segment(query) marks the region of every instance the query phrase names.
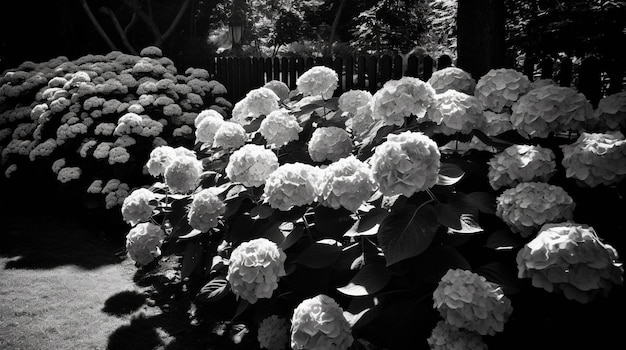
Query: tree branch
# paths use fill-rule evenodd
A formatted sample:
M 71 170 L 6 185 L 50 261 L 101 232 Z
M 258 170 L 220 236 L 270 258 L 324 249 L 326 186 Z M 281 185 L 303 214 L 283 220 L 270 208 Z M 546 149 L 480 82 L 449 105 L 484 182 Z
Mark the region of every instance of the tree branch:
M 160 37 L 161 39 L 161 34 L 159 29 L 157 25 L 147 13 L 143 11 L 137 1 L 138 0 L 124 0 L 124 3 L 132 9 L 145 24 L 149 27 L 153 34 L 156 42 Z
M 93 14 L 89 6 L 86 1 L 87 0 L 80 0 L 83 7 L 87 15 L 93 24 L 100 35 L 105 41 L 111 50 L 117 51 L 117 48 L 103 29 L 99 22 L 98 21 Z
M 134 47 L 129 42 L 126 34 L 122 28 L 114 12 L 110 9 L 106 7 L 101 7 L 99 11 L 110 17 L 113 23 L 115 28 L 120 36 L 124 45 L 129 52 L 134 55 L 138 54 Z
M 340 17 L 344 6 L 346 2 L 346 0 L 341 0 L 334 19 L 332 24 L 331 31 L 328 41 L 327 47 L 328 53 L 330 56 L 332 53 L 332 46 L 337 28 L 339 23 Z
M 137 14 L 133 12 L 131 19 L 128 23 L 124 29 L 124 33 L 127 34 L 132 26 L 136 23 L 137 19 Z
M 166 31 L 161 37 L 159 42 L 157 46 L 158 46 L 168 39 L 169 37 L 173 32 L 182 18 L 190 3 L 190 0 L 185 0 L 178 12 L 176 16 L 169 27 Z

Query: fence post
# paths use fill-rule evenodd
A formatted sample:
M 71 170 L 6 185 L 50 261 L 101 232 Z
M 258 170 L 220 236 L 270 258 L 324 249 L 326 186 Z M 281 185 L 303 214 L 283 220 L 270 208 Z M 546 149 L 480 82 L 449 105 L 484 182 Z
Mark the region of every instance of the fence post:
M 281 81 L 281 73 L 280 75 L 281 62 L 279 58 L 278 57 L 274 57 L 273 60 L 273 80 Z
M 241 81 L 239 93 L 239 99 L 246 95 L 249 90 L 253 87 L 252 78 L 252 63 L 250 57 L 245 57 L 242 59 L 241 70 Z
M 296 70 L 299 78 L 306 70 L 305 69 L 305 61 L 304 57 L 297 57 L 296 64 Z
M 359 56 L 358 58 L 357 73 L 357 87 L 360 89 L 365 90 L 366 88 L 366 76 L 367 72 L 366 67 L 366 57 L 364 56 Z
M 281 60 L 280 69 L 281 75 L 281 79 L 284 83 L 288 85 L 290 89 L 291 90 L 295 88 L 295 86 L 289 85 L 288 68 L 288 61 L 289 59 L 285 57 L 284 56 Z
M 345 87 L 345 91 L 348 91 L 353 89 L 354 64 L 354 60 L 352 56 L 348 56 L 346 57 L 345 68 L 346 74 Z
M 423 75 L 422 80 L 425 81 L 429 80 L 432 75 L 433 69 L 433 65 L 434 61 L 432 57 L 426 55 L 423 59 L 424 64 L 423 65 Z
M 378 83 L 377 78 L 377 69 L 378 61 L 376 57 L 372 55 L 368 58 L 367 63 L 368 86 L 368 90 L 372 93 L 376 93 Z
M 545 56 L 540 63 L 541 75 L 541 79 L 552 79 L 553 75 L 553 67 L 554 63 L 551 57 Z
M 343 85 L 344 87 L 343 80 L 344 82 L 343 75 L 343 61 L 341 57 L 337 56 L 338 57 L 335 57 L 333 61 L 332 68 L 337 73 L 339 81 L 338 82 L 338 87 L 335 91 L 335 95 L 339 94 L 340 95 L 344 90 Z
M 584 94 L 594 107 L 596 108 L 601 97 L 601 74 L 599 65 L 599 61 L 594 55 L 586 58 L 582 61 L 579 74 L 578 91 Z
M 380 66 L 380 81 L 381 85 L 384 85 L 387 81 L 391 79 L 392 73 L 392 60 L 390 56 L 386 54 L 381 57 L 381 58 L 379 66 Z
M 532 82 L 534 79 L 534 69 L 535 61 L 534 57 L 530 56 L 527 55 L 524 60 L 523 67 L 523 74 L 527 76 L 528 79 Z
M 273 67 L 272 62 L 272 58 L 268 58 L 270 57 L 264 59 L 264 67 L 265 79 L 266 81 L 270 81 L 273 80 L 273 76 L 272 67 Z
M 403 65 L 403 59 L 401 55 L 396 55 L 393 60 L 393 68 L 392 77 L 394 80 L 398 80 L 402 77 Z
M 445 54 L 441 56 L 440 56 L 437 61 L 437 70 L 442 70 L 440 69 L 446 68 L 452 66 L 452 60 L 450 56 Z
M 606 94 L 610 95 L 621 92 L 624 88 L 623 84 L 624 78 L 624 66 L 620 65 L 618 61 L 614 59 L 609 62 L 607 72 L 609 79 L 609 85 Z
M 413 54 L 412 54 L 408 57 L 407 62 L 407 68 L 405 74 L 407 76 L 414 77 L 418 77 L 418 57 Z
M 560 62 L 558 75 L 559 85 L 563 87 L 570 87 L 572 82 L 572 72 L 573 66 L 571 58 L 565 56 Z
M 293 88 L 295 88 L 297 79 L 296 72 L 296 58 L 294 57 L 290 57 L 289 60 L 289 72 L 288 70 L 289 78 L 289 86 Z

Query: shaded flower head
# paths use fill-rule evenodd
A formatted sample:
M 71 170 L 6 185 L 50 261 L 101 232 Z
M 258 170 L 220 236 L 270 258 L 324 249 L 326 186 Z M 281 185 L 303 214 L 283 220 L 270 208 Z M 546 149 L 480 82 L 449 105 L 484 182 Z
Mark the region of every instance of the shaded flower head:
M 547 182 L 552 176 L 556 168 L 555 155 L 551 149 L 532 145 L 511 145 L 503 151 L 495 155 L 488 162 L 489 166 L 488 177 L 491 187 L 496 190 L 502 187 L 511 187 L 516 185 L 521 182 L 528 182 L 532 181 Z
M 436 325 L 427 341 L 431 350 L 459 350 L 463 349 L 474 350 L 487 350 L 488 348 L 482 339 L 481 335 L 449 324 L 444 321 L 439 321 Z
M 226 174 L 231 181 L 236 182 L 240 182 L 247 187 L 258 187 L 264 185 L 267 177 L 279 167 L 278 158 L 272 151 L 264 148 L 263 146 L 251 144 L 246 144 L 231 155 L 225 170 Z
M 272 208 L 287 211 L 296 206 L 301 206 L 311 204 L 317 199 L 317 185 L 320 175 L 320 169 L 310 165 L 302 163 L 288 163 L 280 166 L 273 172 L 268 177 L 265 184 L 263 196 L 268 202 Z
M 288 86 L 283 82 L 279 80 L 271 80 L 266 83 L 263 87 L 267 88 L 271 90 L 278 96 L 280 101 L 287 100 L 285 99 L 289 98 L 290 90 Z
M 475 80 L 472 78 L 471 74 L 457 67 L 448 67 L 435 71 L 429 79 L 428 82 L 438 94 L 450 90 L 455 90 L 469 95 L 473 95 L 476 84 Z
M 617 251 L 611 246 L 601 241 L 592 227 L 576 223 L 566 222 L 565 223 L 547 224 L 542 227 L 536 237 L 519 251 L 516 258 L 519 278 L 531 278 L 533 286 L 552 292 L 563 293 L 567 299 L 575 300 L 581 303 L 587 303 L 600 295 L 607 296 L 614 285 L 623 285 L 623 266 L 618 260 Z
M 473 96 L 452 89 L 436 95 L 428 111 L 427 119 L 428 119 L 438 124 L 437 131 L 450 135 L 457 133 L 468 134 L 474 129 L 480 129 L 484 122 L 483 109 L 478 100 Z
M 139 223 L 129 231 L 126 237 L 126 249 L 128 256 L 138 264 L 145 266 L 161 255 L 161 251 L 160 249 L 166 236 L 164 231 L 157 225 L 150 222 L 146 222 L 144 223 Z
M 608 130 L 615 130 L 626 129 L 626 91 L 615 93 L 602 98 L 599 102 L 594 114 L 594 118 L 600 122 L 601 128 Z
M 290 330 L 289 320 L 275 315 L 271 315 L 261 321 L 259 325 L 257 339 L 261 348 L 272 350 L 285 350 L 289 344 Z
M 316 129 L 310 139 L 308 145 L 308 152 L 314 162 L 322 162 L 326 160 L 335 161 L 351 154 L 353 147 L 352 141 L 348 132 L 343 129 L 338 127 L 331 126 L 329 127 L 321 127 Z
M 181 193 L 183 194 L 191 192 L 196 186 L 196 182 L 200 176 L 203 170 L 202 163 L 194 157 L 188 156 L 177 156 L 165 170 L 165 184 L 175 193 Z
M 351 328 L 343 313 L 343 309 L 330 297 L 322 294 L 301 302 L 294 311 L 291 322 L 291 349 L 323 350 L 345 350 L 349 348 L 353 342 L 353 337 L 351 333 Z
M 260 298 L 271 298 L 273 292 L 278 286 L 278 282 L 279 278 L 286 275 L 284 268 L 285 254 L 274 242 L 264 238 L 259 238 L 246 242 L 242 243 L 233 250 L 231 254 L 227 278 L 234 293 L 239 297 L 253 304 Z
M 477 332 L 482 335 L 494 335 L 498 332 L 502 332 L 505 324 L 513 310 L 510 300 L 505 296 L 501 288 L 495 284 L 488 282 L 484 277 L 470 271 L 459 269 L 449 269 L 441 279 L 433 294 L 434 306 L 449 325 Z
M 539 229 L 543 224 L 572 219 L 574 210 L 576 205 L 573 200 L 569 195 L 562 187 L 540 182 L 523 182 L 515 186 L 504 191 L 496 200 L 496 215 L 502 219 L 513 231 L 518 233 L 523 237 L 528 237 Z
M 437 144 L 426 135 L 416 132 L 405 131 L 399 134 L 390 134 L 385 142 L 377 147 L 371 159 L 372 173 L 374 180 L 378 183 L 381 193 L 388 196 L 399 194 L 409 197 L 415 193 L 431 188 L 436 183 L 440 166 L 440 154 Z
M 584 186 L 593 187 L 603 184 L 608 185 L 620 182 L 626 177 L 626 162 L 624 162 L 626 155 L 626 140 L 621 132 L 595 133 L 587 133 L 583 132 L 575 142 L 569 145 L 565 145 L 561 146 L 564 155 L 561 162 L 565 169 L 567 177 L 576 179 L 578 183 Z
M 206 232 L 210 229 L 217 226 L 219 217 L 226 212 L 226 206 L 218 197 L 214 188 L 206 188 L 194 194 L 187 216 L 189 224 L 193 229 L 196 229 L 202 232 Z
M 319 182 L 319 200 L 320 204 L 336 209 L 343 207 L 348 210 L 354 212 L 367 200 L 368 200 L 376 189 L 376 185 L 371 176 L 371 172 L 368 165 L 359 160 L 353 155 L 341 159 L 331 164 L 326 168 L 322 170 L 322 175 Z
M 477 83 L 475 89 L 474 94 L 478 99 L 486 110 L 491 110 L 499 114 L 505 107 L 511 107 L 520 97 L 528 92 L 530 88 L 530 80 L 523 74 L 513 69 L 503 68 L 498 69 L 492 69 L 480 78 Z

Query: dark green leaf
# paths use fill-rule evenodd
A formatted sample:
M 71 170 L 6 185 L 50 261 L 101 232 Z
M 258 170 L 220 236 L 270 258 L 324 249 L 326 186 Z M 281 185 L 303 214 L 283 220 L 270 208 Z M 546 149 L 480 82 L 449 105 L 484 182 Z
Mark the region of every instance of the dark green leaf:
M 447 233 L 466 234 L 473 234 L 480 233 L 484 231 L 481 226 L 477 223 L 472 214 L 461 214 L 460 221 L 461 225 L 461 229 L 449 228 Z
M 389 213 L 387 210 L 379 208 L 374 208 L 365 214 L 361 216 L 359 220 L 343 235 L 346 237 L 352 237 L 365 236 L 376 235 L 381 224 L 383 220 Z
M 383 250 L 388 266 L 405 259 L 419 255 L 430 246 L 438 227 L 437 214 L 431 205 L 423 205 L 420 207 L 413 205 L 408 205 L 398 210 L 393 212 L 386 217 L 381 224 L 377 235 L 379 244 Z
M 185 279 L 185 278 L 190 276 L 201 261 L 203 253 L 203 246 L 196 240 L 187 243 L 185 250 L 183 254 L 183 258 L 181 264 L 181 279 Z
M 235 309 L 235 313 L 232 319 L 233 320 L 235 319 L 243 313 L 247 308 L 250 305 L 248 301 L 244 299 L 240 299 L 236 311 Z
M 300 253 L 300 255 L 293 262 L 310 268 L 317 269 L 328 267 L 335 263 L 335 262 L 339 257 L 341 253 L 341 248 L 335 245 L 331 245 L 322 243 L 314 243 Z
M 517 270 L 514 266 L 510 266 L 500 262 L 491 262 L 479 267 L 475 272 L 476 273 L 484 277 L 489 281 L 497 284 L 502 287 L 504 293 L 509 295 L 518 293 L 522 289 L 520 281 L 517 277 Z
M 182 239 L 186 239 L 195 237 L 201 234 L 203 232 L 201 231 L 196 229 L 192 229 L 188 234 L 182 235 L 177 238 Z
M 236 324 L 232 326 L 230 333 L 231 340 L 232 340 L 234 344 L 240 344 L 242 341 L 244 336 L 249 333 L 249 330 L 245 324 Z
M 391 271 L 382 264 L 374 263 L 369 263 L 362 267 L 346 286 L 337 288 L 338 291 L 346 295 L 353 296 L 363 296 L 375 294 L 384 288 L 389 282 L 392 276 Z
M 256 132 L 259 128 L 261 124 L 261 122 L 265 119 L 265 115 L 261 115 L 253 120 L 248 124 L 243 126 L 244 130 L 248 133 L 252 133 Z
M 445 203 L 439 203 L 434 206 L 434 208 L 437 214 L 438 222 L 443 225 L 450 228 L 459 230 L 462 229 L 462 225 L 460 221 L 461 214 L 459 210 L 451 204 Z
M 266 205 L 259 205 L 251 209 L 250 214 L 253 220 L 260 220 L 265 219 L 269 217 L 273 214 L 274 210 L 274 209 Z
M 465 174 L 463 170 L 455 164 L 447 163 L 442 163 L 440 167 L 436 184 L 444 186 L 450 186 L 455 184 L 459 182 L 463 178 Z
M 488 214 L 495 214 L 496 210 L 496 195 L 492 193 L 484 192 L 471 192 L 465 197 L 473 207 L 477 208 L 480 212 Z
M 508 229 L 502 229 L 493 232 L 489 236 L 485 244 L 485 247 L 493 249 L 498 250 L 508 251 L 517 249 L 524 245 L 524 241 L 520 236 L 515 234 Z
M 338 209 L 334 209 L 322 206 L 318 206 L 315 210 L 314 220 L 316 233 L 315 238 L 318 239 L 326 238 L 339 239 L 352 227 L 355 221 L 351 215 L 352 213 L 342 207 Z
M 215 302 L 220 300 L 227 295 L 230 291 L 230 287 L 229 283 L 226 278 L 222 275 L 214 278 L 205 285 L 201 289 L 196 296 L 196 299 L 200 302 L 206 303 Z

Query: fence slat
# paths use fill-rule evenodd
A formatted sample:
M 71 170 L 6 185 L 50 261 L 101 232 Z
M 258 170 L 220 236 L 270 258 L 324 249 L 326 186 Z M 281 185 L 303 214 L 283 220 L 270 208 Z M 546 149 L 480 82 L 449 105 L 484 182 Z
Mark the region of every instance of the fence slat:
M 423 61 L 423 71 L 421 79 L 426 82 L 432 76 L 434 61 L 430 56 L 424 56 Z
M 419 64 L 417 56 L 414 55 L 410 55 L 407 60 L 407 68 L 405 74 L 407 76 L 414 77 L 418 77 L 418 68 Z
M 345 85 L 345 90 L 348 91 L 353 89 L 354 64 L 354 60 L 351 56 L 347 56 L 349 57 L 346 57 L 345 68 L 346 72 Z
M 541 79 L 552 79 L 553 75 L 553 71 L 554 61 L 549 57 L 545 57 L 540 63 L 541 75 Z
M 378 61 L 376 57 L 374 56 L 369 56 L 367 60 L 367 71 L 368 85 L 368 89 L 371 93 L 375 93 L 377 89 L 378 82 L 377 75 Z
M 270 58 L 266 58 L 264 61 L 264 69 L 266 80 L 269 81 L 273 80 L 273 69 L 272 59 Z
M 288 60 L 290 59 L 286 58 L 283 58 L 282 57 L 280 66 L 281 78 L 282 81 L 289 86 L 288 67 L 289 63 Z
M 403 60 L 402 56 L 398 55 L 397 54 L 394 58 L 393 63 L 393 72 L 392 77 L 395 81 L 401 78 L 403 74 L 402 75 L 403 65 Z
M 382 85 L 391 79 L 392 75 L 392 60 L 390 56 L 386 54 L 381 57 L 379 64 L 380 72 L 380 84 Z
M 358 89 L 365 90 L 366 88 L 366 76 L 367 72 L 366 67 L 366 57 L 364 56 L 359 56 L 358 58 L 357 73 L 357 85 Z
M 571 58 L 565 56 L 560 62 L 558 75 L 557 77 L 559 85 L 563 87 L 570 87 L 572 83 L 572 73 L 573 66 Z
M 296 85 L 297 78 L 296 73 L 296 58 L 294 57 L 290 57 L 289 60 L 289 81 L 288 85 L 292 90 Z
M 584 94 L 594 107 L 596 108 L 601 97 L 601 73 L 599 65 L 599 61 L 594 55 L 586 58 L 582 61 L 579 74 L 578 91 Z

